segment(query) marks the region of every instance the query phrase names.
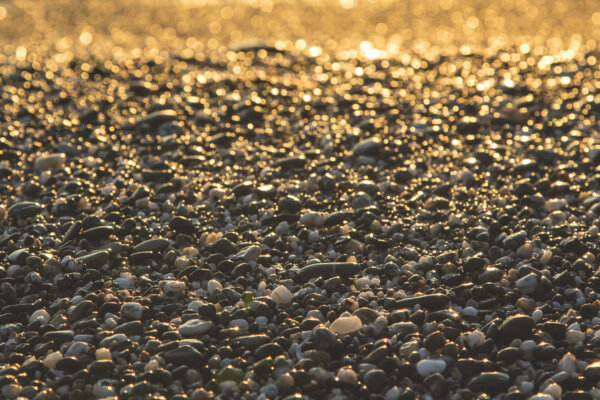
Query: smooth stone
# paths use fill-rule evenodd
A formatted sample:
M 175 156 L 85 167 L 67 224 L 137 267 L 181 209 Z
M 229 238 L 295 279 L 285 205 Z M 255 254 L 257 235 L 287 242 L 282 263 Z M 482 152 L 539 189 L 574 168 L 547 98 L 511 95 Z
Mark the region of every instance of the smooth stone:
M 418 304 L 423 308 L 435 310 L 436 309 L 440 309 L 444 307 L 448 304 L 449 300 L 449 296 L 442 294 L 432 294 L 428 295 L 418 296 L 402 299 L 396 301 L 396 308 L 411 308 Z
M 82 368 L 82 364 L 76 358 L 72 357 L 62 357 L 56 364 L 55 369 L 66 372 L 67 373 L 72 373 L 81 369 Z
M 78 321 L 82 318 L 87 315 L 94 305 L 93 301 L 87 300 L 83 300 L 85 301 L 82 301 L 73 308 L 73 310 L 69 316 L 69 320 L 72 322 Z
M 161 281 L 161 286 L 164 293 L 168 296 L 179 296 L 184 294 L 186 289 L 186 283 L 181 281 L 175 280 L 171 280 L 169 281 Z
M 434 360 L 432 359 L 423 359 L 417 363 L 416 367 L 417 371 L 420 375 L 424 377 L 429 375 L 433 373 L 441 373 L 445 370 L 447 365 L 445 361 L 441 359 Z
M 134 321 L 129 321 L 122 324 L 116 327 L 114 330 L 115 333 L 122 333 L 128 335 L 128 336 L 135 335 L 143 333 L 143 326 L 141 322 L 136 320 Z
M 409 322 L 400 322 L 390 325 L 389 329 L 391 333 L 397 335 L 401 339 L 410 334 L 418 332 L 419 328 L 416 324 Z
M 121 305 L 120 312 L 121 316 L 133 320 L 138 320 L 142 319 L 143 309 L 142 305 L 136 302 L 128 302 Z
M 596 381 L 600 380 L 600 361 L 598 361 L 591 364 L 590 364 L 584 369 L 583 374 L 585 377 Z
M 47 332 L 43 335 L 43 339 L 55 342 L 60 344 L 63 343 L 68 342 L 73 340 L 74 336 L 74 331 L 70 330 L 61 330 L 57 331 L 51 331 Z
M 527 238 L 527 235 L 525 231 L 519 231 L 507 237 L 503 240 L 503 246 L 508 249 L 515 250 L 523 244 L 524 244 Z
M 90 268 L 98 268 L 102 266 L 109 261 L 110 257 L 110 253 L 104 249 L 100 251 L 96 251 L 86 255 L 76 258 L 76 261 L 83 263 L 86 266 Z
M 210 246 L 210 250 L 214 253 L 218 253 L 227 256 L 235 254 L 236 250 L 236 246 L 229 239 L 225 238 L 221 238 L 214 243 Z
M 90 347 L 89 346 L 86 342 L 76 341 L 71 344 L 67 350 L 64 355 L 66 357 L 79 357 L 79 356 L 88 352 Z
M 501 339 L 505 341 L 509 341 L 517 338 L 522 339 L 526 339 L 531 337 L 533 327 L 535 325 L 533 320 L 530 316 L 519 314 L 520 315 L 515 315 L 508 318 L 501 324 L 499 331 Z
M 41 212 L 42 208 L 39 203 L 35 202 L 27 201 L 22 201 L 14 204 L 8 208 L 8 214 L 13 218 L 25 218 L 29 217 L 34 216 Z
M 171 220 L 169 225 L 171 229 L 172 229 L 179 233 L 189 234 L 193 234 L 195 232 L 195 228 L 192 222 L 183 217 L 177 216 Z
M 485 267 L 486 263 L 485 259 L 481 257 L 475 256 L 468 258 L 465 262 L 463 266 L 463 270 L 468 273 L 480 271 Z
M 187 337 L 195 337 L 203 334 L 209 331 L 214 326 L 213 322 L 209 321 L 204 321 L 197 319 L 192 319 L 187 321 L 183 324 L 178 329 L 182 336 Z
M 154 251 L 160 250 L 166 248 L 169 244 L 169 240 L 164 238 L 154 238 L 152 239 L 146 240 L 138 244 L 133 248 L 133 252 L 135 253 L 139 252 Z
M 538 393 L 528 398 L 528 400 L 555 400 L 555 399 L 552 395 L 543 393 Z
M 298 273 L 298 277 L 300 280 L 307 281 L 313 278 L 320 277 L 330 277 L 334 276 L 347 277 L 357 274 L 361 269 L 359 263 L 345 262 L 334 262 L 332 263 L 317 263 L 306 266 L 300 269 Z
M 112 233 L 114 232 L 114 228 L 110 226 L 98 226 L 86 230 L 81 233 L 81 236 L 87 240 L 92 242 L 104 240 L 109 238 Z
M 56 170 L 61 169 L 64 165 L 66 158 L 64 154 L 60 153 L 52 153 L 54 154 L 42 155 L 35 158 L 34 165 L 34 169 L 37 171 Z
M 257 334 L 255 335 L 251 335 L 241 336 L 236 338 L 231 341 L 232 345 L 239 346 L 251 350 L 257 349 L 259 347 L 271 341 L 270 337 L 264 334 Z
M 283 305 L 287 305 L 291 303 L 292 301 L 292 294 L 287 287 L 283 286 L 284 285 L 279 285 L 271 292 L 270 297 L 278 304 Z
M 20 265 L 24 264 L 26 260 L 29 255 L 29 249 L 27 248 L 23 248 L 15 250 L 8 255 L 8 260 L 13 263 L 16 264 Z
M 537 287 L 539 280 L 538 275 L 533 272 L 516 281 L 516 285 L 519 290 L 524 294 L 529 294 L 534 293 Z
M 379 369 L 372 369 L 366 373 L 364 377 L 364 381 L 370 391 L 378 393 L 382 391 L 384 387 L 387 380 L 386 374 L 383 370 Z
M 47 324 L 50 320 L 50 314 L 45 310 L 47 309 L 41 309 L 34 311 L 31 315 L 29 319 L 30 322 L 36 321 L 36 320 L 41 322 L 43 324 Z
M 485 392 L 491 394 L 496 394 L 506 390 L 510 384 L 510 377 L 508 374 L 500 372 L 484 372 L 479 375 L 471 379 L 468 384 L 468 388 L 475 393 Z
M 180 365 L 186 365 L 190 367 L 197 368 L 201 366 L 205 360 L 205 357 L 198 350 L 193 347 L 189 345 L 184 345 L 184 346 L 165 352 L 165 362 Z
M 344 335 L 353 333 L 359 330 L 362 326 L 362 322 L 359 317 L 355 316 L 348 316 L 346 317 L 342 316 L 338 318 L 331 324 L 330 329 L 332 332 L 340 335 Z
M 352 368 L 347 367 L 343 367 L 338 370 L 336 375 L 340 381 L 345 383 L 346 384 L 354 386 L 358 383 L 358 377 L 356 373 Z
M 245 374 L 243 370 L 229 365 L 221 370 L 216 374 L 216 378 L 217 382 L 221 382 L 232 381 L 238 384 L 244 379 Z

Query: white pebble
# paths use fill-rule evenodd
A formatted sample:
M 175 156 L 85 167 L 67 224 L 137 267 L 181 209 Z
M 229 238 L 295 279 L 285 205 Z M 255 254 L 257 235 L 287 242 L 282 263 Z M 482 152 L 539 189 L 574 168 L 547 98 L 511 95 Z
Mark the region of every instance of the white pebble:
M 467 306 L 469 307 L 465 307 L 462 311 L 462 315 L 467 316 L 475 316 L 478 314 L 478 310 L 475 308 L 471 306 Z
M 134 302 L 127 302 L 122 305 L 120 311 L 122 316 L 134 320 L 141 320 L 143 312 L 143 308 L 140 303 Z
M 291 303 L 292 301 L 292 293 L 285 286 L 281 285 L 279 285 L 271 292 L 270 297 L 277 303 L 281 305 L 286 305 Z
M 470 348 L 475 348 L 481 346 L 485 341 L 485 334 L 478 330 L 474 330 L 476 331 L 470 332 L 467 336 L 467 341 L 469 345 Z
M 195 337 L 203 334 L 209 331 L 213 326 L 213 322 L 209 321 L 204 321 L 197 319 L 193 319 L 186 322 L 179 327 L 179 331 L 182 336 L 189 337 Z
M 355 316 L 341 316 L 331 324 L 330 329 L 332 332 L 337 334 L 342 335 L 353 333 L 359 330 L 362 326 L 362 322 L 359 317 Z
M 420 375 L 424 377 L 430 375 L 430 374 L 439 372 L 440 373 L 444 371 L 446 367 L 446 362 L 441 359 L 435 360 L 429 359 L 425 359 L 418 362 L 416 366 L 417 371 Z

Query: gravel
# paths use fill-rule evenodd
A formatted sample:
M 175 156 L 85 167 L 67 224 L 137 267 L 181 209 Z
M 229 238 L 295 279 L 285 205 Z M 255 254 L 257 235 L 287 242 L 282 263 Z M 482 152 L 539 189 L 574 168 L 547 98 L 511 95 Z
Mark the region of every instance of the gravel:
M 349 1 L 320 11 L 275 12 L 281 1 L 234 7 L 220 5 L 208 23 L 193 21 L 215 35 L 242 13 L 257 32 L 281 21 L 298 27 L 329 14 L 349 21 L 364 12 L 365 21 L 377 19 L 358 43 L 331 40 L 310 30 L 295 30 L 293 41 L 272 34 L 267 41 L 220 46 L 216 38 L 179 36 L 194 12 L 179 17 L 173 10 L 151 21 L 176 20 L 182 25 L 146 38 L 118 29 L 119 12 L 108 31 L 78 23 L 75 37 L 37 35 L 29 48 L 1 39 L 0 191 L 0 398 L 38 400 L 100 398 L 149 399 L 378 399 L 600 399 L 600 270 L 598 266 L 600 224 L 598 46 L 570 31 L 556 37 L 537 27 L 533 44 L 509 35 L 501 47 L 491 34 L 480 40 L 485 50 L 456 39 L 457 46 L 408 45 L 397 42 L 418 26 L 398 31 L 381 18 Z M 15 6 L 0 6 L 0 20 L 12 25 L 42 18 L 46 6 L 21 16 Z M 465 14 L 470 7 L 462 6 L 446 15 L 464 27 L 495 25 Z M 597 25 L 594 10 L 584 11 L 579 25 Z M 142 47 L 130 51 L 116 43 L 121 39 Z M 148 20 L 141 6 L 131 24 Z M 415 3 L 410 16 L 431 13 Z M 226 40 L 239 39 L 240 31 L 230 30 Z M 50 12 L 47 24 L 63 18 Z M 435 36 L 453 36 L 436 30 Z

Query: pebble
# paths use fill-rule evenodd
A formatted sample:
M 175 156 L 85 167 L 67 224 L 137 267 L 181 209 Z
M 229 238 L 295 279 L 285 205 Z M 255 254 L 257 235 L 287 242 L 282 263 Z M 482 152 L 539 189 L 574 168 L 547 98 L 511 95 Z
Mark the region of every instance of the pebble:
M 499 332 L 503 340 L 508 341 L 516 338 L 525 339 L 530 337 L 534 326 L 534 321 L 530 316 L 519 314 L 520 315 L 515 315 L 508 318 L 503 322 L 499 328 Z
M 433 360 L 435 359 L 423 359 L 416 364 L 417 371 L 420 375 L 424 377 L 434 373 L 441 373 L 445 370 L 447 365 L 445 361 L 441 359 Z
M 563 372 L 571 373 L 575 372 L 577 367 L 576 364 L 576 359 L 575 357 L 572 353 L 568 352 L 563 355 L 563 356 L 559 361 L 557 365 L 557 369 L 560 371 L 565 371 Z
M 41 155 L 36 158 L 33 165 L 35 170 L 38 171 L 53 170 L 57 170 L 63 168 L 66 158 L 64 154 L 60 153 L 52 153 L 54 154 Z
M 120 308 L 120 312 L 122 317 L 127 318 L 133 320 L 141 320 L 143 313 L 143 309 L 142 305 L 136 302 L 128 302 L 122 304 Z
M 164 238 L 154 238 L 142 242 L 138 244 L 133 248 L 133 252 L 138 253 L 136 252 L 157 251 L 163 249 L 169 245 L 169 240 Z
M 470 380 L 468 384 L 469 389 L 476 393 L 484 392 L 492 394 L 496 394 L 501 392 L 507 389 L 510 384 L 510 377 L 508 374 L 500 372 L 483 372 Z
M 175 297 L 180 296 L 184 294 L 186 289 L 186 283 L 181 281 L 175 280 L 169 281 L 164 281 L 160 284 L 165 295 Z
M 331 324 L 330 328 L 333 333 L 340 335 L 344 335 L 351 334 L 359 330 L 362 326 L 362 322 L 359 317 L 355 316 L 340 316 Z
M 300 269 L 298 276 L 299 279 L 305 281 L 318 277 L 330 277 L 334 276 L 347 277 L 357 274 L 360 270 L 360 265 L 352 262 L 336 262 L 334 263 L 317 263 L 306 266 Z
M 187 321 L 179 327 L 179 331 L 183 337 L 196 337 L 201 335 L 207 332 L 213 328 L 214 324 L 210 321 L 204 321 L 197 319 L 192 319 Z
M 529 294 L 534 293 L 538 285 L 539 280 L 537 274 L 532 272 L 517 281 L 516 284 L 517 288 L 524 294 Z
M 287 305 L 291 303 L 292 301 L 292 293 L 285 286 L 281 285 L 279 285 L 271 292 L 270 297 L 278 304 L 283 305 Z
M 356 373 L 353 369 L 347 367 L 343 367 L 338 370 L 336 375 L 337 377 L 340 381 L 353 386 L 358 384 L 358 377 Z

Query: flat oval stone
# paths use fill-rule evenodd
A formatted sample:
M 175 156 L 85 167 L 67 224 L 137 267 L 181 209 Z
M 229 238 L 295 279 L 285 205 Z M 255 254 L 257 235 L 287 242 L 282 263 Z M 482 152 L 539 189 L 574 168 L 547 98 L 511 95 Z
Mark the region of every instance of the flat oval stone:
M 14 204 L 8 208 L 8 214 L 13 218 L 25 218 L 30 217 L 36 215 L 41 212 L 42 208 L 37 202 L 26 201 L 22 201 Z
M 429 295 L 417 296 L 403 299 L 396 301 L 396 308 L 411 308 L 418 304 L 423 308 L 432 309 L 440 309 L 444 307 L 448 304 L 449 300 L 448 296 L 443 294 L 431 294 Z
M 508 341 L 518 338 L 521 339 L 526 339 L 531 337 L 532 330 L 535 324 L 531 317 L 523 314 L 519 314 L 510 317 L 503 322 L 499 329 L 500 336 L 503 340 Z
M 56 170 L 62 168 L 66 159 L 65 155 L 61 153 L 54 153 L 50 154 L 38 156 L 34 162 L 34 169 L 37 171 L 44 171 L 53 169 Z
M 209 321 L 204 321 L 197 319 L 193 319 L 187 321 L 179 327 L 179 331 L 183 337 L 195 337 L 203 334 L 207 332 L 214 326 L 213 322 Z
M 508 374 L 499 372 L 484 372 L 479 375 L 471 379 L 468 385 L 469 389 L 476 393 L 483 392 L 491 394 L 496 394 L 506 390 L 510 384 L 510 378 Z
M 232 344 L 243 347 L 250 350 L 253 350 L 271 341 L 271 340 L 267 335 L 261 334 L 252 335 L 242 336 L 236 338 L 232 340 Z
M 91 253 L 84 256 L 78 257 L 76 260 L 83 263 L 88 267 L 93 268 L 98 268 L 105 264 L 110 258 L 110 253 L 105 250 L 100 251 L 96 251 Z
M 169 244 L 169 240 L 164 238 L 152 238 L 154 239 L 149 239 L 138 244 L 133 248 L 133 252 L 135 253 L 139 252 L 154 251 L 160 250 L 166 248 Z
M 72 322 L 78 321 L 79 320 L 88 314 L 89 310 L 94 306 L 93 302 L 89 300 L 84 300 L 75 306 L 68 319 Z
M 339 317 L 331 324 L 330 329 L 332 332 L 340 335 L 344 335 L 353 333 L 359 330 L 362 326 L 362 322 L 359 317 L 355 316 L 348 316 L 346 317 Z
M 189 345 L 187 345 L 168 351 L 165 355 L 165 360 L 169 363 L 180 365 L 185 365 L 196 368 L 200 367 L 204 361 L 204 356 L 197 350 L 193 347 Z
M 303 267 L 298 273 L 298 279 L 306 281 L 318 277 L 330 277 L 334 276 L 347 277 L 357 274 L 360 270 L 360 264 L 349 262 L 334 262 L 330 263 L 317 263 Z

